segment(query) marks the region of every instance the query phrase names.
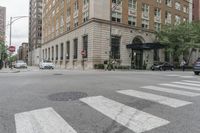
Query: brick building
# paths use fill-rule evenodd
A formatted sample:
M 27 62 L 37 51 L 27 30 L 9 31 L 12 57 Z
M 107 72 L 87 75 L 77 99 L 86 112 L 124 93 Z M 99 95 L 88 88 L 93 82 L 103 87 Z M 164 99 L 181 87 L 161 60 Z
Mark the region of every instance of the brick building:
M 189 21 L 189 2 L 186 0 L 122 0 L 122 3 L 118 0 L 52 0 L 43 0 L 43 15 L 42 58 L 54 61 L 57 66 L 65 68 L 81 69 L 83 66 L 88 69 L 92 69 L 95 64 L 101 64 L 110 57 L 120 62 L 120 65 L 127 66 L 131 66 L 134 68 L 141 68 L 145 63 L 148 69 L 155 61 L 165 61 L 165 55 L 163 50 L 159 48 L 159 44 L 155 43 L 155 39 L 154 32 L 160 29 L 163 24 L 178 24 L 184 21 Z
M 29 3 L 29 16 L 30 14 L 29 21 L 29 59 L 28 64 L 31 65 L 38 65 L 40 61 L 41 51 L 42 33 L 42 0 L 30 0 Z
M 28 63 L 28 52 L 29 48 L 28 47 L 28 43 L 22 43 L 17 52 L 17 56 L 18 54 L 17 58 L 18 60 L 22 60 L 27 63 Z
M 200 19 L 200 0 L 193 0 L 193 21 L 199 21 Z

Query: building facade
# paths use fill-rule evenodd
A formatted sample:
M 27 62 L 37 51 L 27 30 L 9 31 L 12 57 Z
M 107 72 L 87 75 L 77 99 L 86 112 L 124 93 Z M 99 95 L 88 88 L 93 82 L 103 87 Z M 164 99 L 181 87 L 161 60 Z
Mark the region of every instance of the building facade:
M 193 21 L 199 21 L 200 19 L 200 1 L 198 0 L 193 0 Z
M 5 42 L 5 35 L 6 21 L 6 8 L 5 7 L 1 7 L 0 5 L 0 42 Z
M 42 0 L 30 0 L 29 3 L 29 35 L 29 59 L 28 64 L 31 65 L 38 65 L 40 61 L 41 51 L 42 33 Z
M 155 31 L 160 29 L 163 24 L 178 24 L 184 21 L 189 21 L 189 2 L 185 0 L 121 0 L 67 0 L 43 0 L 43 15 L 42 58 L 54 61 L 57 67 L 75 69 L 82 69 L 80 68 L 92 69 L 97 64 L 103 64 L 105 60 L 114 59 L 122 66 L 129 66 L 140 69 L 145 65 L 148 69 L 155 61 L 163 61 L 167 59 L 162 49 L 159 50 L 159 44 L 155 43 Z
M 27 63 L 28 63 L 28 53 L 29 49 L 28 46 L 29 48 L 28 43 L 22 43 L 17 52 L 17 56 L 18 54 L 17 58 L 18 60 L 22 60 Z

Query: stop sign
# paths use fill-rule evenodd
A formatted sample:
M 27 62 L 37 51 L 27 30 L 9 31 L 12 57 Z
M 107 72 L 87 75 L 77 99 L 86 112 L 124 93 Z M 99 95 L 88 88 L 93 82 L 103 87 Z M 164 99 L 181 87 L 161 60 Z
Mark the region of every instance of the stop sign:
M 15 52 L 15 46 L 9 46 L 8 50 L 11 52 Z

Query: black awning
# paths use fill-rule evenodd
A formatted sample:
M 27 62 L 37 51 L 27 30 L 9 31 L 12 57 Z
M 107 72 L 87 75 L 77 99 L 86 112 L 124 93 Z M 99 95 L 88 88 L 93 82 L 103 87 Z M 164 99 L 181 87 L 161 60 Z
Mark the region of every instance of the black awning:
M 134 44 L 128 44 L 127 47 L 128 49 L 139 50 L 146 50 L 157 49 L 161 49 L 165 47 L 166 46 L 159 44 L 161 43 L 138 43 Z

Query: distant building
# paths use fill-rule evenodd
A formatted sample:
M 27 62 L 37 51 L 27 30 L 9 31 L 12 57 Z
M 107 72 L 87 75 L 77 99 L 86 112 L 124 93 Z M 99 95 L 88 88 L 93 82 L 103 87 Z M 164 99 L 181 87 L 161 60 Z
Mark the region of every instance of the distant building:
M 1 7 L 0 5 L 0 42 L 5 42 L 5 34 L 6 20 L 6 8 L 5 7 Z
M 31 65 L 38 65 L 40 61 L 41 49 L 42 25 L 42 0 L 30 0 L 29 5 L 29 16 L 30 14 L 29 23 L 29 59 L 28 64 Z
M 154 43 L 155 37 L 154 32 L 160 29 L 163 24 L 178 24 L 185 21 L 189 21 L 190 3 L 186 0 L 122 0 L 122 2 L 119 0 L 62 0 L 58 1 L 54 0 L 43 0 L 43 15 L 42 58 L 52 60 L 58 66 L 62 68 L 67 68 L 80 69 L 84 67 L 87 69 L 92 69 L 97 64 L 103 64 L 105 60 L 108 60 L 109 58 L 117 60 L 122 66 L 130 66 L 133 68 L 141 69 L 144 65 L 148 68 L 156 61 L 161 61 L 168 60 L 168 56 L 164 54 L 164 50 L 159 50 L 159 44 Z
M 200 0 L 193 0 L 193 21 L 200 21 Z
M 17 58 L 18 60 L 22 60 L 26 62 L 27 64 L 28 62 L 28 53 L 29 49 L 28 46 L 29 48 L 28 43 L 22 43 L 22 44 L 19 48 L 17 52 L 17 56 L 18 54 Z

